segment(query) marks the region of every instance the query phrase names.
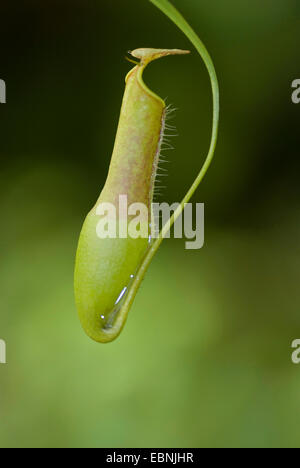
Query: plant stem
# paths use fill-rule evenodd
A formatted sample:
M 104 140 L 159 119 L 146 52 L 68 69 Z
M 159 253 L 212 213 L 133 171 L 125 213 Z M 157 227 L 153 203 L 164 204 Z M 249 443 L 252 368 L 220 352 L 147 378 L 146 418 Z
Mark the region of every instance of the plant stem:
M 212 133 L 210 147 L 205 162 L 195 180 L 183 199 L 181 203 L 160 232 L 158 238 L 156 239 L 146 255 L 131 287 L 124 305 L 125 315 L 131 306 L 140 285 L 153 257 L 157 251 L 164 238 L 176 220 L 182 213 L 186 203 L 188 203 L 203 179 L 212 161 L 215 151 L 218 136 L 219 118 L 219 88 L 217 76 L 213 62 L 205 46 L 192 28 L 183 17 L 179 11 L 171 4 L 169 0 L 149 0 L 153 4 L 163 12 L 170 20 L 174 22 L 177 26 L 188 38 L 197 50 L 206 65 L 210 77 L 213 100 L 213 112 Z

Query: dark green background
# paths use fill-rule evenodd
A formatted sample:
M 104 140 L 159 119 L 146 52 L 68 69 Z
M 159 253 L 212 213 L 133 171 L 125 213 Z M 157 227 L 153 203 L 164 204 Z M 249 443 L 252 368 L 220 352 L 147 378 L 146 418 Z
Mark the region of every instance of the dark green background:
M 191 48 L 183 34 L 146 0 L 3 1 L 0 7 L 0 77 L 7 82 L 7 105 L 0 105 L 0 215 L 0 338 L 6 339 L 8 364 L 0 366 L 0 446 L 7 447 L 300 447 L 300 368 L 291 363 L 291 341 L 300 337 L 299 250 L 300 219 L 299 140 L 300 107 L 291 103 L 291 81 L 300 77 L 299 60 L 300 1 L 294 0 L 173 0 L 200 35 L 214 59 L 221 87 L 221 122 L 219 142 L 214 162 L 193 201 L 206 203 L 206 245 L 201 251 L 185 251 L 183 241 L 166 240 L 153 262 L 139 292 L 121 337 L 110 345 L 99 345 L 88 339 L 82 331 L 75 310 L 72 286 L 75 249 L 83 218 L 97 198 L 106 177 L 116 129 L 126 74 L 131 66 L 123 57 L 128 50 L 139 47 Z M 169 153 L 169 180 L 162 201 L 180 201 L 203 162 L 209 144 L 211 125 L 211 100 L 208 75 L 195 50 L 190 57 L 170 57 L 152 65 L 144 76 L 151 88 L 179 109 L 175 121 L 179 132 L 174 151 Z

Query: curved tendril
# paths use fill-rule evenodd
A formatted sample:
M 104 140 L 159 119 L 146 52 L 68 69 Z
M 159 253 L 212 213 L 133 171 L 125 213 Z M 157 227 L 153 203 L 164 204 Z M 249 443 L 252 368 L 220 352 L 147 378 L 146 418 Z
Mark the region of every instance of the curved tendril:
M 129 309 L 132 304 L 138 289 L 149 266 L 151 261 L 167 233 L 183 211 L 186 203 L 190 200 L 204 177 L 211 163 L 214 156 L 218 136 L 219 118 L 219 88 L 217 76 L 213 62 L 205 46 L 198 36 L 181 14 L 168 0 L 149 0 L 153 4 L 165 14 L 170 20 L 174 22 L 177 26 L 188 38 L 197 50 L 204 62 L 208 71 L 211 83 L 213 102 L 213 116 L 211 141 L 209 151 L 205 161 L 199 173 L 177 209 L 163 227 L 158 236 L 149 250 L 144 259 L 142 264 L 137 273 L 134 281 L 130 289 L 123 307 L 123 312 L 122 316 L 127 315 Z

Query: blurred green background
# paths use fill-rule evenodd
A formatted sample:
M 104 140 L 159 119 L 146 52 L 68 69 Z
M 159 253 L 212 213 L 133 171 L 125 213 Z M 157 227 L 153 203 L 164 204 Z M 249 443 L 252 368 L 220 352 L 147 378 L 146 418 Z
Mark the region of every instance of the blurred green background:
M 0 146 L 1 168 L 0 178 L 1 248 L 0 275 L 0 337 L 6 341 L 8 365 L 0 365 L 0 447 L 300 447 L 300 367 L 291 363 L 291 342 L 300 336 L 300 304 L 299 285 L 300 251 L 299 123 L 300 107 L 291 103 L 291 82 L 299 76 L 300 5 L 298 0 L 173 0 L 207 45 L 215 63 L 221 87 L 221 128 L 215 162 L 193 200 L 206 203 L 206 245 L 201 251 L 185 251 L 184 241 L 166 240 L 153 262 L 130 313 L 127 325 L 119 339 L 110 345 L 95 344 L 82 332 L 75 310 L 72 285 L 76 246 L 83 219 L 99 194 L 107 174 L 124 87 L 124 78 L 131 66 L 123 57 L 128 50 L 139 47 L 191 48 L 184 35 L 147 0 L 62 0 L 22 2 L 3 0 L 0 7 L 1 78 L 7 82 L 7 105 L 0 105 L 1 133 Z M 195 51 L 188 57 L 171 57 L 150 66 L 145 78 L 150 87 L 178 108 L 175 121 L 178 131 L 174 151 L 169 153 L 169 180 L 161 201 L 179 201 L 190 185 L 207 152 L 211 127 L 211 99 L 208 75 Z

